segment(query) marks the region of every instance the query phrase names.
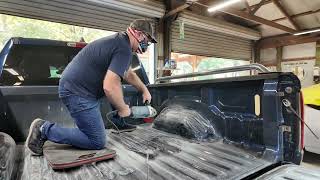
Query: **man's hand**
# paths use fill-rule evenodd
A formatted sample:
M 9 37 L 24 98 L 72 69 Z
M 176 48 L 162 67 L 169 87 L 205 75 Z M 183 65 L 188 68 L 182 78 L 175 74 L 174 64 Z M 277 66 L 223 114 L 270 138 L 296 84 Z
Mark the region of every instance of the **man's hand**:
M 126 117 L 130 116 L 131 112 L 131 111 L 128 105 L 125 105 L 123 108 L 118 111 L 118 115 L 121 117 Z
M 148 89 L 146 88 L 147 89 L 143 91 L 142 95 L 143 99 L 143 103 L 145 103 L 147 100 L 150 104 L 152 98 L 150 93 Z
M 151 95 L 148 89 L 147 88 L 136 74 L 131 68 L 130 68 L 127 73 L 127 77 L 126 75 L 125 79 L 128 83 L 132 85 L 136 88 L 137 88 L 139 92 L 142 92 L 143 102 L 144 104 L 147 100 L 150 104 L 151 100 Z

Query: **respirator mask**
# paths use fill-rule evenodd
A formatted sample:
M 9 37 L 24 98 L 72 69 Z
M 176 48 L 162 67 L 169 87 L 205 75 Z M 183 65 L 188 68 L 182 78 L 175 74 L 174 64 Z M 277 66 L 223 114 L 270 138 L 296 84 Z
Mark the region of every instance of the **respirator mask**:
M 129 27 L 128 30 L 138 42 L 139 45 L 137 51 L 136 49 L 136 53 L 142 54 L 143 53 L 147 51 L 148 47 L 148 46 L 152 43 L 148 42 L 148 38 L 147 37 L 143 32 L 142 34 L 144 38 L 143 39 L 139 41 L 138 36 L 138 31 Z

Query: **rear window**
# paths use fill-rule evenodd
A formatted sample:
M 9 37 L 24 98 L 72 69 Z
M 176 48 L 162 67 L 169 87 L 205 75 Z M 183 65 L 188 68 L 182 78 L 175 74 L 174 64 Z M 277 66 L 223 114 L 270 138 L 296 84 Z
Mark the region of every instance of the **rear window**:
M 70 47 L 66 46 L 55 46 L 33 45 L 27 45 L 15 44 L 10 50 L 5 63 L 0 79 L 0 86 L 31 86 L 44 85 L 48 86 L 53 85 L 59 85 L 59 80 L 63 71 L 67 65 L 77 54 L 81 49 L 81 48 Z M 138 58 L 135 54 L 132 60 L 132 68 L 141 67 L 136 70 L 137 75 L 140 77 L 143 82 L 147 84 L 149 83 L 143 68 L 142 64 L 140 64 Z
M 14 45 L 9 53 L 3 69 L 2 74 L 0 78 L 0 85 L 10 86 L 11 85 L 58 85 L 60 77 L 62 72 L 67 65 L 73 58 L 81 49 L 77 48 L 62 46 L 51 46 L 23 45 Z

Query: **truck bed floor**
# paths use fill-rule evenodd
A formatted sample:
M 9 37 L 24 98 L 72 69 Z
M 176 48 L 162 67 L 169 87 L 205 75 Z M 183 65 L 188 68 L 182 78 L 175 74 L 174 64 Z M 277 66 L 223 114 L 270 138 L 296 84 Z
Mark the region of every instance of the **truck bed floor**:
M 17 179 L 31 179 L 35 180 L 39 179 L 54 180 L 72 180 L 81 179 L 85 180 L 102 179 L 134 179 L 138 180 L 147 179 L 179 179 L 183 180 L 190 179 L 240 179 L 271 164 L 272 163 L 259 158 L 258 154 L 253 153 L 231 144 L 228 144 L 220 140 L 209 142 L 198 142 L 192 141 L 154 129 L 149 126 L 139 126 L 137 130 L 120 135 L 110 133 L 107 138 L 108 147 L 117 151 L 117 157 L 113 160 L 109 160 L 67 170 L 59 171 L 53 171 L 48 164 L 44 157 L 37 157 L 31 156 L 27 150 L 23 149 L 25 155 L 20 164 L 21 168 L 17 175 Z

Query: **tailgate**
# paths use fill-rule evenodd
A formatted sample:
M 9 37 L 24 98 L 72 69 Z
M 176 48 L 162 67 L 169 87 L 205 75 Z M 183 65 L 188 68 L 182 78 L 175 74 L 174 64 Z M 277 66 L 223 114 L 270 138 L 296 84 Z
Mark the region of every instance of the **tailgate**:
M 319 180 L 320 178 L 320 172 L 318 171 L 308 169 L 301 166 L 293 165 L 283 165 L 257 178 L 257 180 L 269 180 L 273 179 L 282 180 L 298 180 L 302 179 L 307 180 Z

